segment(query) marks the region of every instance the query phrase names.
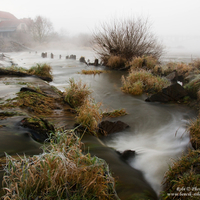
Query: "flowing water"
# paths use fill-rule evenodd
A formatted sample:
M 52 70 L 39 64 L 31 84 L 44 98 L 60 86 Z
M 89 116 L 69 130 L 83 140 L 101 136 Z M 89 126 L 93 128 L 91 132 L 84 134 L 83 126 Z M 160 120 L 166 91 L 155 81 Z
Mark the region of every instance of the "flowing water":
M 192 118 L 196 117 L 196 113 L 192 110 L 182 105 L 174 104 L 149 103 L 144 101 L 146 97 L 145 95 L 138 96 L 137 97 L 122 93 L 120 89 L 121 85 L 121 76 L 127 74 L 127 72 L 111 71 L 98 75 L 86 75 L 80 74 L 82 69 L 92 69 L 96 67 L 86 65 L 73 60 L 57 59 L 52 60 L 49 58 L 45 59 L 41 59 L 38 54 L 28 54 L 17 55 L 19 54 L 11 54 L 14 61 L 28 68 L 34 62 L 48 62 L 53 68 L 53 73 L 54 79 L 51 84 L 63 91 L 69 85 L 68 78 L 73 78 L 76 80 L 81 80 L 89 85 L 93 91 L 93 96 L 97 102 L 102 102 L 102 106 L 101 109 L 111 111 L 111 110 L 124 108 L 128 113 L 128 115 L 110 120 L 115 121 L 120 120 L 130 125 L 130 128 L 126 129 L 125 131 L 110 135 L 103 141 L 109 146 L 121 152 L 125 150 L 134 150 L 137 154 L 135 158 L 129 160 L 129 164 L 135 168 L 141 170 L 147 180 L 158 193 L 161 191 L 161 183 L 166 172 L 173 159 L 177 159 L 190 145 L 190 141 L 188 133 L 186 131 L 186 126 Z M 77 59 L 82 55 L 91 60 L 95 58 L 91 53 L 91 52 L 77 52 Z M 63 52 L 59 53 L 66 56 L 68 52 Z M 105 69 L 102 67 L 98 67 L 98 69 Z

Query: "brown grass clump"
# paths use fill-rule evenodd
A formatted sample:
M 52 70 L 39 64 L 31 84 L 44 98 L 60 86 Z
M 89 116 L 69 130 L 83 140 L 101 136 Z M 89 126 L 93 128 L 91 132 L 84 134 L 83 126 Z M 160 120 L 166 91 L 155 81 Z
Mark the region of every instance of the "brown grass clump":
M 190 126 L 188 128 L 190 134 L 191 140 L 191 141 L 193 148 L 198 149 L 200 149 L 200 119 L 199 117 L 195 120 L 191 121 Z
M 74 79 L 69 79 L 70 87 L 68 88 L 66 88 L 66 90 L 64 94 L 64 99 L 72 108 L 76 108 L 82 106 L 87 98 L 88 98 L 91 93 L 91 89 L 90 91 L 86 84 L 83 84 L 80 80 L 79 82 L 75 82 Z
M 179 63 L 174 62 L 170 62 L 168 63 L 164 66 L 163 67 L 164 74 L 167 75 L 174 71 L 175 70 L 177 71 L 178 75 L 178 76 L 182 76 L 184 77 L 188 76 L 191 72 L 193 72 L 197 69 L 193 64 Z
M 169 81 L 158 76 L 155 76 L 149 72 L 144 70 L 136 71 L 131 70 L 131 71 L 127 77 L 122 76 L 122 84 L 123 84 L 122 88 L 121 88 L 123 92 L 128 93 L 135 95 L 139 95 L 143 93 L 144 92 L 158 92 L 168 85 L 169 85 Z
M 132 70 L 141 69 L 143 67 L 144 67 L 149 70 L 153 70 L 156 65 L 158 62 L 158 60 L 152 56 L 141 56 L 143 57 L 138 57 L 132 58 L 134 59 L 130 62 L 131 68 Z
M 81 142 L 74 132 L 69 130 L 62 133 L 57 131 L 56 140 L 55 144 L 52 139 L 50 146 L 44 146 L 44 152 L 43 154 L 30 157 L 24 157 L 17 160 L 7 155 L 7 163 L 5 169 L 6 173 L 3 179 L 3 183 L 5 194 L 2 198 L 7 199 L 41 199 L 45 200 L 64 199 L 81 199 L 85 200 L 90 199 L 100 199 L 104 200 L 111 199 L 117 199 L 114 188 L 114 180 L 110 175 L 107 165 L 104 160 L 95 157 L 91 157 L 90 154 L 83 155 L 81 151 Z
M 126 59 L 123 58 L 119 56 L 110 56 L 107 63 L 107 66 L 113 69 L 117 69 L 125 67 Z
M 96 133 L 95 131 L 97 130 L 98 124 L 102 119 L 102 115 L 100 114 L 99 109 L 101 104 L 96 104 L 87 100 L 86 100 L 84 104 L 80 107 L 78 109 L 78 116 L 76 118 L 76 122 L 86 129 L 86 131 L 88 131 L 92 134 L 96 135 Z
M 177 199 L 186 200 L 190 199 L 195 200 L 199 200 L 199 196 L 194 194 L 199 192 L 198 191 L 199 187 L 200 189 L 200 173 L 199 175 L 200 169 L 200 153 L 199 149 L 194 151 L 190 151 L 187 155 L 183 156 L 177 161 L 174 162 L 173 166 L 169 168 L 169 169 L 165 175 L 165 180 L 163 184 L 165 185 L 165 188 L 162 194 L 162 199 L 166 200 Z
M 102 113 L 102 117 L 110 117 L 111 118 L 123 116 L 128 114 L 125 109 L 118 109 L 120 110 L 116 110 L 109 112 L 104 112 Z
M 43 64 L 36 64 L 36 66 L 31 67 L 28 71 L 29 74 L 31 74 L 42 77 L 47 77 L 53 79 L 52 73 L 52 69 L 51 66 L 45 63 Z
M 90 74 L 94 74 L 94 75 L 103 73 L 107 72 L 104 70 L 83 70 L 82 69 L 81 74 L 86 74 L 84 75 Z

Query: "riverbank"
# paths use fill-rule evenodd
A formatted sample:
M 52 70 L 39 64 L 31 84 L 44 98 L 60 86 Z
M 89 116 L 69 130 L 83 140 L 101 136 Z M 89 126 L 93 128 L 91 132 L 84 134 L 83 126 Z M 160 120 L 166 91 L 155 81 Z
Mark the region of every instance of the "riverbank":
M 35 77 L 1 77 L 1 84 L 8 88 L 16 89 L 11 91 L 14 93 L 10 96 L 8 90 L 4 91 L 5 96 L 1 100 L 1 112 L 2 116 L 1 125 L 1 137 L 6 136 L 8 132 L 11 137 L 10 140 L 12 140 L 12 136 L 17 135 L 23 149 L 19 151 L 13 147 L 13 149 L 6 152 L 11 155 L 20 154 L 26 153 L 26 155 L 36 155 L 43 152 L 39 147 L 43 146 L 37 142 L 43 142 L 45 138 L 40 135 L 42 126 L 46 130 L 45 134 L 51 125 L 51 124 L 55 124 L 55 129 L 67 129 L 73 128 L 75 116 L 75 114 L 71 113 L 71 109 L 68 104 L 63 103 L 63 97 L 61 96 L 62 92 L 60 92 L 45 82 Z M 156 195 L 149 184 L 145 180 L 141 172 L 132 168 L 121 160 L 118 154 L 105 145 L 101 146 L 103 142 L 99 142 L 96 146 L 94 144 L 96 139 L 95 138 L 90 141 L 85 148 L 85 154 L 93 146 L 92 156 L 101 155 L 96 152 L 100 145 L 102 150 L 106 152 L 110 151 L 110 155 L 106 155 L 107 160 L 114 172 L 114 177 L 122 177 L 117 180 L 117 185 L 116 189 L 120 199 L 130 199 L 134 196 L 140 197 L 146 200 L 146 193 L 149 197 L 149 199 L 155 199 Z M 24 160 L 19 158 L 15 161 L 11 158 L 7 156 L 7 162 L 25 162 Z M 8 179 L 4 183 L 11 187 L 13 182 Z M 37 144 L 33 150 L 31 151 L 29 143 Z M 109 197 L 109 195 L 105 195 L 104 199 L 112 199 L 115 197 Z M 30 142 L 26 144 L 21 138 L 25 138 Z M 127 182 L 128 178 L 131 174 L 132 181 Z M 13 195 L 7 191 L 7 196 Z M 33 158 L 29 157 L 25 159 L 31 160 Z M 91 157 L 91 159 L 96 159 L 95 157 Z M 50 129 L 52 133 L 54 129 Z M 108 173 L 104 169 L 104 173 Z M 7 175 L 9 175 L 9 171 L 7 171 Z M 20 100 L 22 94 L 22 99 L 23 101 Z M 100 165 L 98 169 L 101 169 Z M 21 190 L 19 188 L 15 190 Z M 114 194 L 112 190 L 110 192 Z M 72 123 L 69 124 L 70 120 Z
M 170 158 L 180 156 L 189 142 L 189 139 L 187 135 L 183 135 L 185 123 L 189 118 L 195 116 L 190 114 L 191 111 L 183 106 L 170 104 L 168 105 L 164 105 L 156 103 L 145 103 L 144 101 L 146 97 L 145 94 L 136 98 L 128 95 L 124 95 L 119 89 L 121 85 L 118 80 L 120 79 L 122 74 L 126 74 L 126 72 L 115 72 L 98 75 L 95 76 L 78 74 L 78 71 L 88 67 L 73 61 L 61 59 L 57 58 L 55 61 L 53 69 L 54 79 L 51 84 L 56 86 L 64 92 L 63 88 L 69 85 L 68 81 L 70 77 L 74 77 L 76 81 L 81 77 L 87 84 L 88 82 L 90 86 L 94 91 L 95 100 L 98 102 L 102 101 L 104 109 L 109 104 L 108 110 L 117 109 L 125 107 L 129 114 L 122 118 L 126 123 L 132 125 L 127 131 L 112 135 L 108 138 L 104 140 L 107 145 L 113 147 L 119 151 L 122 152 L 127 149 L 132 149 L 136 151 L 138 155 L 129 164 L 130 164 L 143 172 L 148 181 L 159 191 L 160 179 L 162 179 L 164 174 L 168 167 L 168 163 L 164 165 L 163 163 L 170 159 Z M 143 163 L 152 163 L 152 167 L 145 168 L 146 164 Z M 8 78 L 7 85 L 3 84 L 6 88 L 10 88 Z M 176 154 L 172 154 L 171 149 L 173 149 Z M 43 61 L 48 61 L 45 59 L 39 58 Z M 11 86 L 12 90 L 17 86 Z M 156 156 L 159 160 L 153 160 Z M 156 173 L 153 171 L 156 165 Z M 148 137 L 148 144 L 145 142 Z M 154 172 L 150 176 L 149 172 Z M 98 144 L 96 149 L 100 148 Z M 109 87 L 114 84 L 113 88 Z M 53 63 L 52 59 L 48 59 Z M 143 135 L 139 135 L 139 133 L 143 133 Z M 165 145 L 166 149 L 162 149 Z M 162 165 L 162 173 L 160 170 Z M 177 112 L 177 107 L 180 110 Z M 67 124 L 69 119 L 66 119 Z M 33 56 L 40 56 L 34 54 Z M 162 164 L 157 161 L 160 160 Z M 127 177 L 131 175 L 128 173 Z M 158 173 L 160 177 L 158 180 Z M 117 140 L 116 144 L 113 143 Z M 116 122 L 116 119 L 112 120 Z M 132 143 L 128 142 L 132 140 Z M 128 103 L 129 107 L 126 103 Z

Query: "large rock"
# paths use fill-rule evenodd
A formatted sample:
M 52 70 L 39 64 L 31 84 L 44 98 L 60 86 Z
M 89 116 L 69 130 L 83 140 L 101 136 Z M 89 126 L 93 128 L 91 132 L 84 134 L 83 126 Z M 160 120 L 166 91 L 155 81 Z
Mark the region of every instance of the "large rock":
M 98 125 L 99 129 L 99 134 L 101 135 L 105 135 L 118 132 L 122 131 L 127 128 L 129 127 L 129 125 L 121 121 L 120 121 L 113 122 L 106 120 L 104 121 L 103 121 Z
M 162 92 L 160 92 L 156 94 L 153 95 L 145 100 L 145 101 L 152 102 L 162 102 L 177 101 L 181 100 L 183 97 L 187 96 L 187 92 L 186 91 L 180 84 L 176 83 L 174 84 L 173 84 L 169 86 L 168 87 L 163 89 Z

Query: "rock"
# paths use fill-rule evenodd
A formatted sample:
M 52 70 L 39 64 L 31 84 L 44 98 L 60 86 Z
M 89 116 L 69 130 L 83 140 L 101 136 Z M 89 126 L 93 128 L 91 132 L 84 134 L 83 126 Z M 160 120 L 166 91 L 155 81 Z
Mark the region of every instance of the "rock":
M 135 151 L 129 150 L 125 150 L 125 151 L 121 153 L 117 151 L 117 152 L 120 156 L 120 157 L 123 161 L 128 162 L 129 160 L 130 159 L 135 157 L 136 153 Z
M 175 83 L 178 81 L 178 75 L 176 70 L 174 70 L 174 71 L 166 76 L 167 79 L 172 82 Z
M 20 125 L 21 126 L 25 128 L 28 128 L 32 138 L 37 141 L 39 142 L 43 142 L 48 139 L 50 134 L 55 133 L 55 131 L 54 126 L 47 121 L 47 120 L 37 117 L 28 117 L 21 120 Z
M 99 63 L 98 59 L 95 59 L 94 64 L 94 66 L 98 66 L 99 64 Z
M 174 84 L 173 84 L 169 86 L 168 87 L 163 89 L 162 92 L 160 92 L 156 94 L 153 95 L 145 100 L 145 101 L 150 102 L 163 102 L 165 103 L 171 101 L 178 101 L 182 99 L 183 97 L 187 96 L 187 92 L 180 84 L 176 83 Z
M 85 62 L 85 57 L 81 56 L 83 57 L 80 57 L 79 62 L 81 62 L 87 64 L 86 60 Z
M 98 133 L 101 135 L 105 135 L 113 133 L 116 133 L 122 131 L 130 126 L 125 123 L 121 121 L 113 122 L 106 120 L 104 121 L 103 121 L 98 125 L 99 129 Z
M 69 59 L 73 59 L 76 60 L 76 55 L 72 55 L 74 54 L 70 55 Z

